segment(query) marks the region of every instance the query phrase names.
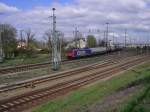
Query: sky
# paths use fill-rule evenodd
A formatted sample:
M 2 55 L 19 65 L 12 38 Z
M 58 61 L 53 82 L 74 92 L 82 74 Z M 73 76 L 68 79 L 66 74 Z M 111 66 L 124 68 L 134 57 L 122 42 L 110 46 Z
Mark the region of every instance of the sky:
M 103 33 L 106 29 L 106 25 L 105 23 L 109 22 L 109 33 L 110 39 L 114 33 L 116 40 L 124 41 L 123 40 L 125 29 L 127 29 L 128 42 L 134 41 L 143 42 L 150 42 L 149 36 L 150 34 L 150 0 L 0 0 L 0 23 L 7 23 L 12 25 L 18 29 L 18 31 L 23 29 L 24 30 L 31 29 L 36 35 L 36 39 L 42 40 L 45 31 L 52 28 L 52 19 L 48 17 L 52 16 L 52 8 L 54 7 L 56 8 L 57 24 L 57 29 L 63 32 L 68 39 L 73 33 L 76 26 L 80 32 L 84 35 L 90 34 L 94 34 L 98 37 L 103 38 Z

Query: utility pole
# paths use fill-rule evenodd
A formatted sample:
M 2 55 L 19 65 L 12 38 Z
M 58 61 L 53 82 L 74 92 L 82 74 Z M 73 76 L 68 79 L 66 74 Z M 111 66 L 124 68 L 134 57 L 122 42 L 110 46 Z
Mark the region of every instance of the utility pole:
M 113 34 L 113 45 L 115 45 L 115 40 L 114 31 Z
M 149 41 L 149 37 L 147 35 L 147 43 L 146 47 L 147 55 L 149 52 L 149 46 L 148 48 Z
M 107 21 L 106 26 L 106 47 L 108 50 L 108 36 L 109 32 L 108 29 L 109 31 L 108 27 L 109 23 Z
M 129 41 L 131 47 L 132 45 L 131 36 L 130 38 L 129 36 Z
M 106 31 L 104 29 L 104 47 L 107 47 L 107 43 L 106 36 Z
M 23 30 L 20 30 L 20 48 L 21 52 L 20 50 L 21 56 L 23 59 Z
M 127 45 L 127 30 L 125 28 L 125 49 Z
M 75 47 L 78 48 L 77 43 L 78 35 L 78 31 L 76 26 L 75 29 Z
M 104 33 L 103 37 L 104 43 L 104 48 L 106 44 L 105 41 L 106 41 L 105 34 L 105 29 L 104 31 L 103 35 Z
M 22 47 L 23 41 L 23 30 L 20 30 L 20 38 L 21 50 L 23 46 Z
M 52 65 L 53 68 L 51 69 L 55 70 L 59 70 L 60 68 L 61 58 L 61 54 L 60 50 L 61 52 L 59 45 L 59 39 L 58 34 L 56 30 L 56 21 L 55 10 L 57 9 L 53 8 L 52 11 L 53 9 L 53 17 L 52 15 L 53 21 L 53 26 L 52 41 L 52 63 L 53 67 Z
M 4 61 L 5 55 L 3 47 L 3 40 L 2 33 L 3 31 L 3 36 L 5 36 L 5 24 L 2 24 L 1 28 L 0 29 L 0 63 Z
M 0 28 L 0 63 L 4 62 L 3 61 L 3 51 L 2 38 L 2 32 Z

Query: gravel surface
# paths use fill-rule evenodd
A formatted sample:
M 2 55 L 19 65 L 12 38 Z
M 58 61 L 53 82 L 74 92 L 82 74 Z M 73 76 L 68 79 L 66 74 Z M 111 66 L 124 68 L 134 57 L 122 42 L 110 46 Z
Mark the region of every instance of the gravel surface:
M 9 74 L 5 75 L 1 75 L 0 78 L 0 86 L 2 85 L 6 85 L 14 83 L 18 81 L 21 81 L 33 78 L 42 76 L 50 74 L 56 73 L 56 71 L 52 71 L 51 68 L 51 66 L 48 67 L 39 69 L 37 69 L 28 71 L 17 73 Z M 108 55 L 102 55 L 98 56 L 84 59 L 81 59 L 81 61 L 76 61 L 72 63 L 65 64 L 61 66 L 61 70 L 59 71 L 57 72 L 59 72 L 75 68 L 83 66 L 94 63 L 102 61 L 103 62 L 105 60 L 109 59 Z M 121 55 L 115 53 L 116 55 L 112 57 L 121 56 L 126 56 L 124 57 L 133 55 L 136 53 L 122 52 Z

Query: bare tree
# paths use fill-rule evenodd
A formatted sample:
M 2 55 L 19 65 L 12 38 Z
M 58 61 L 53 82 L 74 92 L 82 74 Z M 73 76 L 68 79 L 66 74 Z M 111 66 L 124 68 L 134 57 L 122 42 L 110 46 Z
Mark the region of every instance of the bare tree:
M 17 32 L 16 28 L 9 24 L 0 24 L 0 28 L 1 34 L 0 32 L 1 38 L 1 44 L 0 42 L 1 46 L 1 50 L 2 49 L 4 54 L 2 54 L 6 57 L 4 58 L 9 58 L 13 57 L 15 51 L 17 47 L 17 42 L 16 35 L 17 37 Z
M 49 52 L 50 50 L 51 52 L 52 45 L 51 41 L 52 37 L 52 31 L 48 30 L 44 33 L 44 37 L 43 37 L 45 40 L 47 44 Z
M 29 44 L 33 42 L 34 40 L 35 42 L 35 37 L 34 39 L 35 35 L 31 30 L 32 29 L 28 29 L 27 31 L 26 29 L 26 34 L 27 38 L 26 36 L 27 42 L 27 48 L 29 48 Z

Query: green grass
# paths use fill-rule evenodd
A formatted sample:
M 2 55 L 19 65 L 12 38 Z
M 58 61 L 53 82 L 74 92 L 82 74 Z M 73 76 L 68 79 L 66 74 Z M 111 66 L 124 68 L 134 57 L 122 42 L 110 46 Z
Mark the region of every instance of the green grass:
M 0 67 L 13 66 L 24 64 L 32 64 L 44 62 L 51 61 L 49 59 L 49 55 L 47 54 L 37 54 L 37 56 L 28 58 L 25 58 L 17 57 L 13 59 L 8 59 L 7 61 L 7 59 L 2 63 L 0 63 Z
M 150 103 L 149 105 L 150 97 L 150 80 L 147 81 L 148 82 L 144 82 L 144 84 L 141 90 L 140 90 L 136 93 L 134 95 L 127 103 L 128 104 L 126 104 L 121 107 L 121 109 L 122 107 L 121 112 L 150 112 Z M 150 79 L 150 77 L 148 78 Z
M 133 111 L 140 112 L 150 112 L 150 103 L 149 105 L 150 99 L 150 88 L 149 91 L 147 93 L 145 92 L 146 95 L 144 97 L 142 101 L 137 104 Z M 145 91 L 146 91 L 146 90 L 145 89 Z
M 139 72 L 135 72 L 130 70 L 126 72 L 121 74 L 118 76 L 116 76 L 109 80 L 101 82 L 97 84 L 90 86 L 91 87 L 82 88 L 76 91 L 71 92 L 70 94 L 63 97 L 58 98 L 49 102 L 48 103 L 41 106 L 33 110 L 33 112 L 81 112 L 85 110 L 86 110 L 87 107 L 103 98 L 103 97 L 108 95 L 110 94 L 119 88 L 132 82 L 136 80 L 137 80 L 141 79 L 145 77 L 149 77 L 150 75 L 150 62 L 149 64 L 145 64 L 135 68 L 134 70 L 138 71 Z

